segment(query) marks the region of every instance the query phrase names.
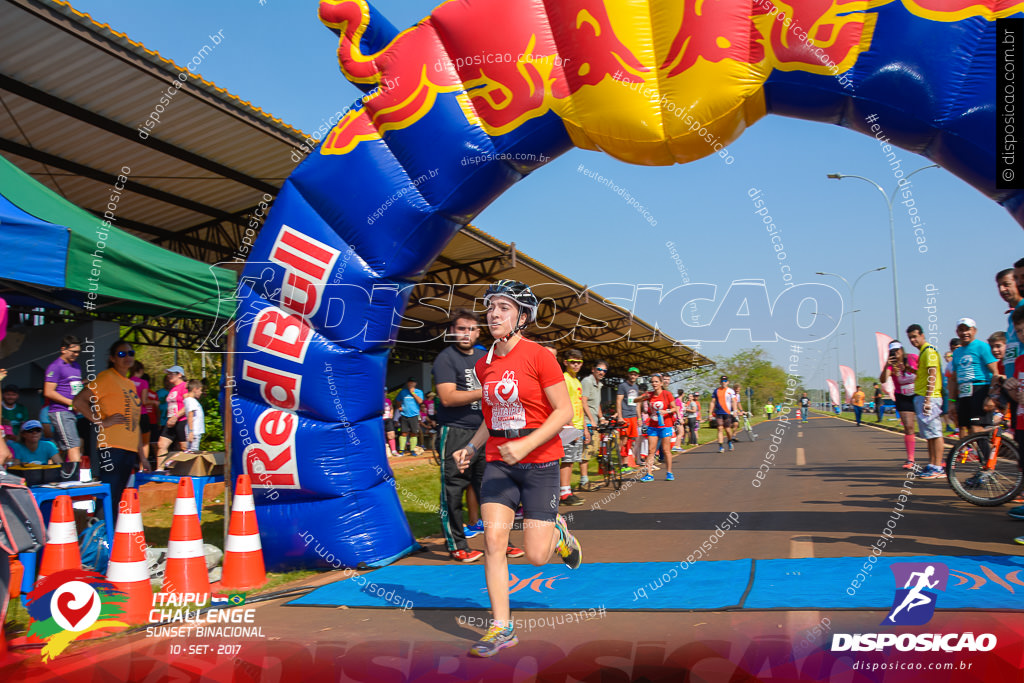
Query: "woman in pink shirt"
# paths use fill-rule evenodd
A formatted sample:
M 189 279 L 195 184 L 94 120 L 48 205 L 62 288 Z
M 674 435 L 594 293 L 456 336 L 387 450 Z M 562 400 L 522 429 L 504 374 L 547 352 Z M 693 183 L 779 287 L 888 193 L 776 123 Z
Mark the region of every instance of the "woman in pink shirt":
M 901 343 L 895 340 L 889 343 L 888 361 L 879 378 L 879 382 L 883 384 L 891 378 L 895 387 L 895 396 L 896 408 L 903 426 L 905 447 L 907 459 L 902 468 L 907 469 L 914 469 L 915 436 L 916 422 L 914 404 L 914 386 L 917 374 L 918 358 L 916 354 L 907 355 Z

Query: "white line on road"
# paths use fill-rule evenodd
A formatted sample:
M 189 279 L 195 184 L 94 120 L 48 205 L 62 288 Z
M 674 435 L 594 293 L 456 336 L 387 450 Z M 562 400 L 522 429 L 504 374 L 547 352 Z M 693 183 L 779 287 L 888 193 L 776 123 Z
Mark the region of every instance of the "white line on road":
M 805 449 L 799 446 L 796 450 L 796 462 L 797 466 L 806 466 Z

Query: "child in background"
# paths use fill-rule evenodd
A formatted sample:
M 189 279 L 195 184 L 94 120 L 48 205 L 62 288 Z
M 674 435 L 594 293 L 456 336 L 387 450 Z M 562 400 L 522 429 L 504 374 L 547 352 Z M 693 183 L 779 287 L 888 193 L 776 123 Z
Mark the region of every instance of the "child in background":
M 184 407 L 186 418 L 185 424 L 186 428 L 187 452 L 196 452 L 200 450 L 200 442 L 205 430 L 205 418 L 203 409 L 198 399 L 203 395 L 203 386 L 201 380 L 189 380 L 187 385 L 188 390 L 184 403 Z

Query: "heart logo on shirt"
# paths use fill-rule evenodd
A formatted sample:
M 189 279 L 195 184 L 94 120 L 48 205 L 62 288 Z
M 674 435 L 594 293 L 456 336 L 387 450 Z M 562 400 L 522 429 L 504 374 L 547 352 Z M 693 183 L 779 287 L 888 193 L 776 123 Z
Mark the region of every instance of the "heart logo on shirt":
M 495 393 L 498 399 L 503 403 L 509 403 L 518 401 L 518 384 L 515 378 L 514 371 L 510 370 L 504 373 L 501 381 L 495 385 Z

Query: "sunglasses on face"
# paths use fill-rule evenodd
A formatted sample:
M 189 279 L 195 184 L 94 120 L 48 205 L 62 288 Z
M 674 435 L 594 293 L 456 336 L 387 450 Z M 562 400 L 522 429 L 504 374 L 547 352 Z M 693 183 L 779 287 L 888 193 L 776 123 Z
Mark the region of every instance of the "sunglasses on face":
M 135 353 L 133 349 L 125 351 L 126 350 L 117 351 L 115 355 L 119 358 L 130 357 L 134 357 Z
M 605 368 L 595 368 L 595 372 L 603 372 L 601 373 L 607 372 L 607 369 Z
M 566 361 L 569 364 L 580 364 L 580 365 L 584 362 L 581 360 L 573 360 L 571 359 Z

